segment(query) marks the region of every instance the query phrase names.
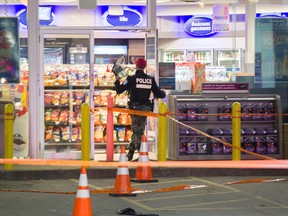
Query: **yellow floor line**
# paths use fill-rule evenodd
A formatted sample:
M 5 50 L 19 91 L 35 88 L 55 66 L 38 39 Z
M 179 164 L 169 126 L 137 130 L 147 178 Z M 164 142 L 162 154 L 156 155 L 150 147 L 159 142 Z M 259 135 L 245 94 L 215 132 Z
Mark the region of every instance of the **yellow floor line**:
M 217 183 L 210 181 L 199 178 L 193 177 L 193 178 L 198 180 L 199 181 L 203 182 L 207 184 L 213 185 L 219 187 L 231 190 L 236 192 L 240 192 L 241 191 L 235 188 L 224 185 L 221 183 Z
M 272 204 L 283 208 L 288 208 L 288 206 L 287 205 L 283 205 L 273 201 L 260 196 L 256 196 L 256 198 L 264 201 Z
M 169 210 L 167 209 L 183 208 L 198 206 L 204 206 L 214 204 L 225 204 L 235 202 L 239 202 L 248 200 L 252 200 L 250 199 L 237 199 L 233 200 L 229 200 L 221 201 L 214 202 L 200 203 L 195 204 L 183 205 L 170 206 L 165 207 L 165 209 Z M 160 210 L 157 208 L 153 209 L 156 210 Z
M 91 188 L 99 190 L 100 190 L 104 189 L 102 187 L 98 187 L 92 184 L 88 184 L 88 187 Z M 78 184 L 79 182 L 79 180 L 73 179 L 69 179 L 69 180 Z
M 182 209 L 184 208 L 178 208 L 168 209 L 164 207 L 165 208 L 158 208 L 153 210 L 157 211 L 184 211 L 182 210 L 190 211 L 194 211 L 211 210 L 248 210 L 252 208 L 250 207 L 223 207 L 219 208 L 215 207 L 208 208 L 210 207 L 198 208 L 188 208 Z M 264 207 L 260 206 L 262 207 L 255 207 L 252 209 L 283 209 L 280 207 Z
M 184 195 L 168 196 L 162 197 L 152 198 L 142 199 L 138 199 L 139 202 L 144 202 L 149 201 L 164 200 L 178 198 L 192 197 L 199 196 L 207 196 L 206 192 L 205 194 L 192 194 Z M 225 192 L 221 192 L 209 193 L 209 195 L 215 195 L 234 193 L 234 190 L 233 192 L 229 191 Z

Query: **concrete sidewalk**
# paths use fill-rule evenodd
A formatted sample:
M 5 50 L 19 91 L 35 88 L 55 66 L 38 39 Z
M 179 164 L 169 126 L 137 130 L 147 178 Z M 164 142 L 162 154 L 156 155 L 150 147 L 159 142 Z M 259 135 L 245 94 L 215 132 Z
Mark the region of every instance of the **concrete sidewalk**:
M 231 162 L 233 161 L 222 161 L 226 165 L 230 164 L 230 166 L 225 166 L 221 167 L 221 161 L 185 161 L 172 163 L 171 164 L 178 163 L 182 165 L 178 167 L 173 166 L 169 167 L 158 166 L 151 166 L 153 177 L 188 177 L 217 176 L 288 176 L 288 166 L 286 166 L 287 160 L 282 161 L 259 161 L 259 163 L 256 161 L 251 162 L 247 161 Z M 0 180 L 24 180 L 47 179 L 63 179 L 78 178 L 81 166 L 61 166 L 19 165 L 13 164 L 13 170 L 5 170 L 3 164 L 0 165 Z M 107 166 L 94 166 L 87 167 L 90 178 L 116 178 L 117 166 L 109 166 L 109 162 L 107 162 Z M 132 162 L 134 166 L 129 167 L 130 176 L 135 176 L 137 162 Z M 283 162 L 282 166 L 275 167 L 271 165 L 272 163 Z M 256 163 L 252 166 L 250 168 L 248 163 L 252 163 Z M 237 166 L 237 164 L 243 164 L 246 166 Z M 219 162 L 220 166 L 214 166 Z M 205 165 L 201 166 L 198 166 L 200 163 Z M 186 163 L 188 167 L 184 167 Z M 193 166 L 190 164 L 196 164 Z M 233 167 L 234 163 L 236 167 Z

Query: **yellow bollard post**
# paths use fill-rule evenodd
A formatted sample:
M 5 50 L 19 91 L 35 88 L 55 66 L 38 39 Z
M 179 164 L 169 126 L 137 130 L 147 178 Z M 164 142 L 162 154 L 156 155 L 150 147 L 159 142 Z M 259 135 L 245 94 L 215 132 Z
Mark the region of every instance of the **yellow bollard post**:
M 8 104 L 6 104 L 4 110 L 4 146 L 4 158 L 8 159 L 12 159 L 13 157 L 13 146 L 14 140 L 13 136 L 14 130 L 14 106 L 10 103 Z M 6 164 L 6 162 L 4 166 L 5 170 L 13 170 L 13 164 Z
M 234 102 L 232 106 L 232 145 L 240 148 L 241 146 L 241 106 L 239 102 Z M 241 152 L 239 149 L 233 148 L 232 149 L 232 160 L 241 160 Z
M 81 157 L 82 161 L 88 161 L 90 158 L 90 109 L 88 105 L 89 104 L 84 103 L 81 107 Z
M 162 116 L 159 116 L 158 121 L 158 161 L 166 161 L 166 157 L 167 135 L 166 133 L 167 129 L 167 122 L 166 117 Z M 160 101 L 158 106 L 159 114 L 162 114 L 167 112 L 167 107 L 165 103 L 161 101 Z

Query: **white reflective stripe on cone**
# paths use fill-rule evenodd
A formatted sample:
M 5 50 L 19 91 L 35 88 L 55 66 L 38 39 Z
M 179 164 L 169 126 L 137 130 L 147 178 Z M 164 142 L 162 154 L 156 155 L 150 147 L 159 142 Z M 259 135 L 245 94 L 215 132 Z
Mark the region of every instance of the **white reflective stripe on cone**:
M 140 148 L 140 152 L 148 152 L 147 145 L 147 143 L 146 142 L 142 142 Z
M 88 184 L 87 174 L 80 174 L 79 182 L 79 186 L 87 186 Z
M 117 176 L 118 174 L 121 175 L 129 175 L 129 172 L 128 167 L 121 167 L 117 169 Z
M 126 154 L 120 154 L 119 161 L 120 162 L 126 162 Z
M 78 189 L 76 195 L 77 198 L 90 198 L 89 190 L 87 189 L 82 190 L 84 189 Z
M 147 155 L 140 155 L 138 161 L 139 162 L 148 162 L 149 160 Z

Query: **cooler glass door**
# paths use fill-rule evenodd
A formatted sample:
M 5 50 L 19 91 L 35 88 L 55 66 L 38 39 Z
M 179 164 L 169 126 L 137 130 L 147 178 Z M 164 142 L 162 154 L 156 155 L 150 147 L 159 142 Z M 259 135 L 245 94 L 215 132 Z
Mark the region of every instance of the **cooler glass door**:
M 227 68 L 232 68 L 233 66 L 237 68 L 238 68 L 241 66 L 240 57 L 240 50 L 226 50 L 222 49 L 224 50 L 215 50 L 215 55 L 214 53 L 215 59 L 215 66 L 224 66 Z
M 186 61 L 189 62 L 199 62 L 206 65 L 210 66 L 213 65 L 213 50 L 187 50 L 187 54 Z
M 164 62 L 182 62 L 186 61 L 186 50 L 162 50 L 162 54 L 161 59 L 162 57 L 161 61 Z
M 93 108 L 93 96 L 94 84 L 90 77 L 92 77 L 94 68 L 93 59 L 93 43 L 94 39 L 93 32 L 87 31 L 57 30 L 57 32 L 52 30 L 42 31 L 41 38 L 41 50 L 42 50 L 40 63 L 41 69 L 40 85 L 43 86 L 40 100 L 44 102 L 40 104 L 40 121 L 42 121 L 40 141 L 41 153 L 43 158 L 76 159 L 80 159 L 83 157 L 81 153 L 82 139 L 90 140 L 90 150 L 88 153 L 90 158 L 94 158 L 94 147 L 92 138 L 94 133 L 94 125 L 93 123 L 88 126 L 82 126 L 83 121 L 81 108 L 84 103 L 88 104 L 89 108 Z M 90 134 L 86 133 L 90 130 Z M 92 120 L 88 122 L 93 122 L 93 118 Z

